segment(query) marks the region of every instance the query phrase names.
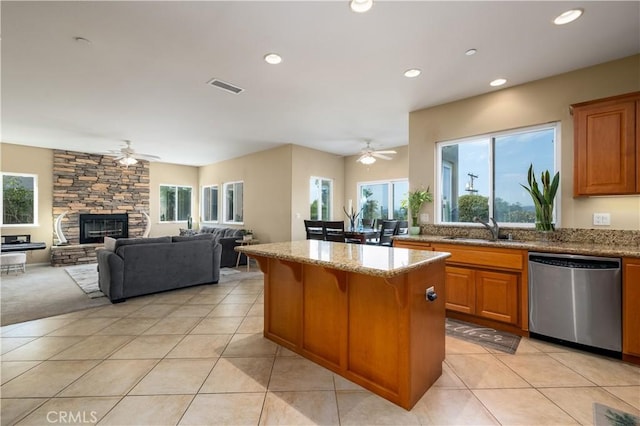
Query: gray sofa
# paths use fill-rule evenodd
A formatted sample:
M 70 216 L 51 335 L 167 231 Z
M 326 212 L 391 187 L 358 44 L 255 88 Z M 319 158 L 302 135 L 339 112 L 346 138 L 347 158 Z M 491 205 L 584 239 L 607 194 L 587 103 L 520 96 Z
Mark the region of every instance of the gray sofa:
M 97 251 L 100 290 L 114 303 L 122 302 L 127 298 L 200 284 L 218 283 L 220 271 L 221 245 L 215 241 L 211 233 L 193 236 L 172 236 L 153 238 L 125 238 L 121 239 L 105 238 L 105 248 Z
M 221 263 L 220 267 L 235 267 L 239 253 L 234 250 L 235 247 L 241 245 L 235 241 L 243 238 L 245 231 L 244 229 L 231 228 L 227 227 L 211 227 L 203 226 L 197 231 L 194 230 L 180 229 L 180 235 L 182 236 L 208 234 L 213 235 L 214 240 L 222 245 Z M 239 264 L 242 265 L 246 265 L 246 256 L 241 256 Z

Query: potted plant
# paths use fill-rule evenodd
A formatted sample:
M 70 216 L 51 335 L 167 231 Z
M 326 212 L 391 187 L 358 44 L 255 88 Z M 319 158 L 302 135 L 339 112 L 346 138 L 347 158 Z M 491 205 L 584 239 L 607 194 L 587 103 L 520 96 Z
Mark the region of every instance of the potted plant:
M 536 180 L 532 163 L 528 170 L 528 186 L 521 185 L 531 196 L 534 204 L 536 217 L 536 230 L 543 231 L 554 231 L 553 216 L 554 200 L 559 184 L 559 172 L 556 173 L 552 181 L 548 170 L 541 173 L 542 192 L 540 189 Z
M 418 235 L 420 232 L 420 228 L 418 219 L 420 211 L 425 202 L 432 202 L 432 195 L 430 191 L 430 186 L 425 189 L 418 189 L 407 193 L 407 199 L 402 201 L 402 207 L 404 208 L 408 207 L 411 217 L 411 225 L 409 231 L 410 235 Z
M 245 241 L 252 240 L 253 238 L 253 231 L 250 229 L 245 229 L 244 231 L 243 240 Z

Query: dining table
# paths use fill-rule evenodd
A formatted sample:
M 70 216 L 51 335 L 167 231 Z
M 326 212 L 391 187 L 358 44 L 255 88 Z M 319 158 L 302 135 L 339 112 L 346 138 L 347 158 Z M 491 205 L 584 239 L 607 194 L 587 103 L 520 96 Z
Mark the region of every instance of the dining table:
M 367 241 L 376 240 L 379 236 L 379 231 L 375 229 L 371 228 L 363 228 L 359 229 L 350 231 L 345 231 L 345 238 L 347 241 L 352 240 L 358 240 L 361 244 L 365 244 Z

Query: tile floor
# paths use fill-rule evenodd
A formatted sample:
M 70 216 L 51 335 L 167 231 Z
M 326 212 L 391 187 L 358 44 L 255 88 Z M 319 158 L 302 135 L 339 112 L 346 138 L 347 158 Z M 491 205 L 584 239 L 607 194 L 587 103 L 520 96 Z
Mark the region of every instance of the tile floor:
M 515 356 L 487 350 L 477 345 L 447 337 L 443 375 L 410 412 L 406 411 L 319 366 L 263 338 L 263 284 L 259 272 L 248 278 L 131 299 L 122 304 L 105 306 L 1 328 L 1 425 L 86 424 L 113 425 L 250 425 L 263 424 L 462 425 L 466 424 L 539 425 L 592 424 L 592 403 L 597 402 L 640 416 L 640 367 L 524 338 Z

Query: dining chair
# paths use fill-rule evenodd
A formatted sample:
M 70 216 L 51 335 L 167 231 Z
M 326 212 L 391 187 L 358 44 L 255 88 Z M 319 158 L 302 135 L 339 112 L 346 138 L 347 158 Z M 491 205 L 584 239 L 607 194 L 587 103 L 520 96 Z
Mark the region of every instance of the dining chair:
M 344 221 L 324 221 L 324 239 L 327 241 L 341 242 L 345 242 L 345 236 Z
M 395 231 L 395 235 L 404 235 L 408 234 L 408 230 L 409 226 L 408 225 L 408 221 L 405 220 L 401 220 L 397 222 L 396 230 Z
M 306 239 L 320 240 L 324 240 L 324 225 L 323 221 L 317 220 L 304 220 L 305 227 L 306 233 Z
M 392 246 L 392 236 L 394 235 L 398 221 L 394 220 L 383 220 L 381 224 L 378 241 L 369 243 L 370 244 L 382 245 L 387 246 Z

